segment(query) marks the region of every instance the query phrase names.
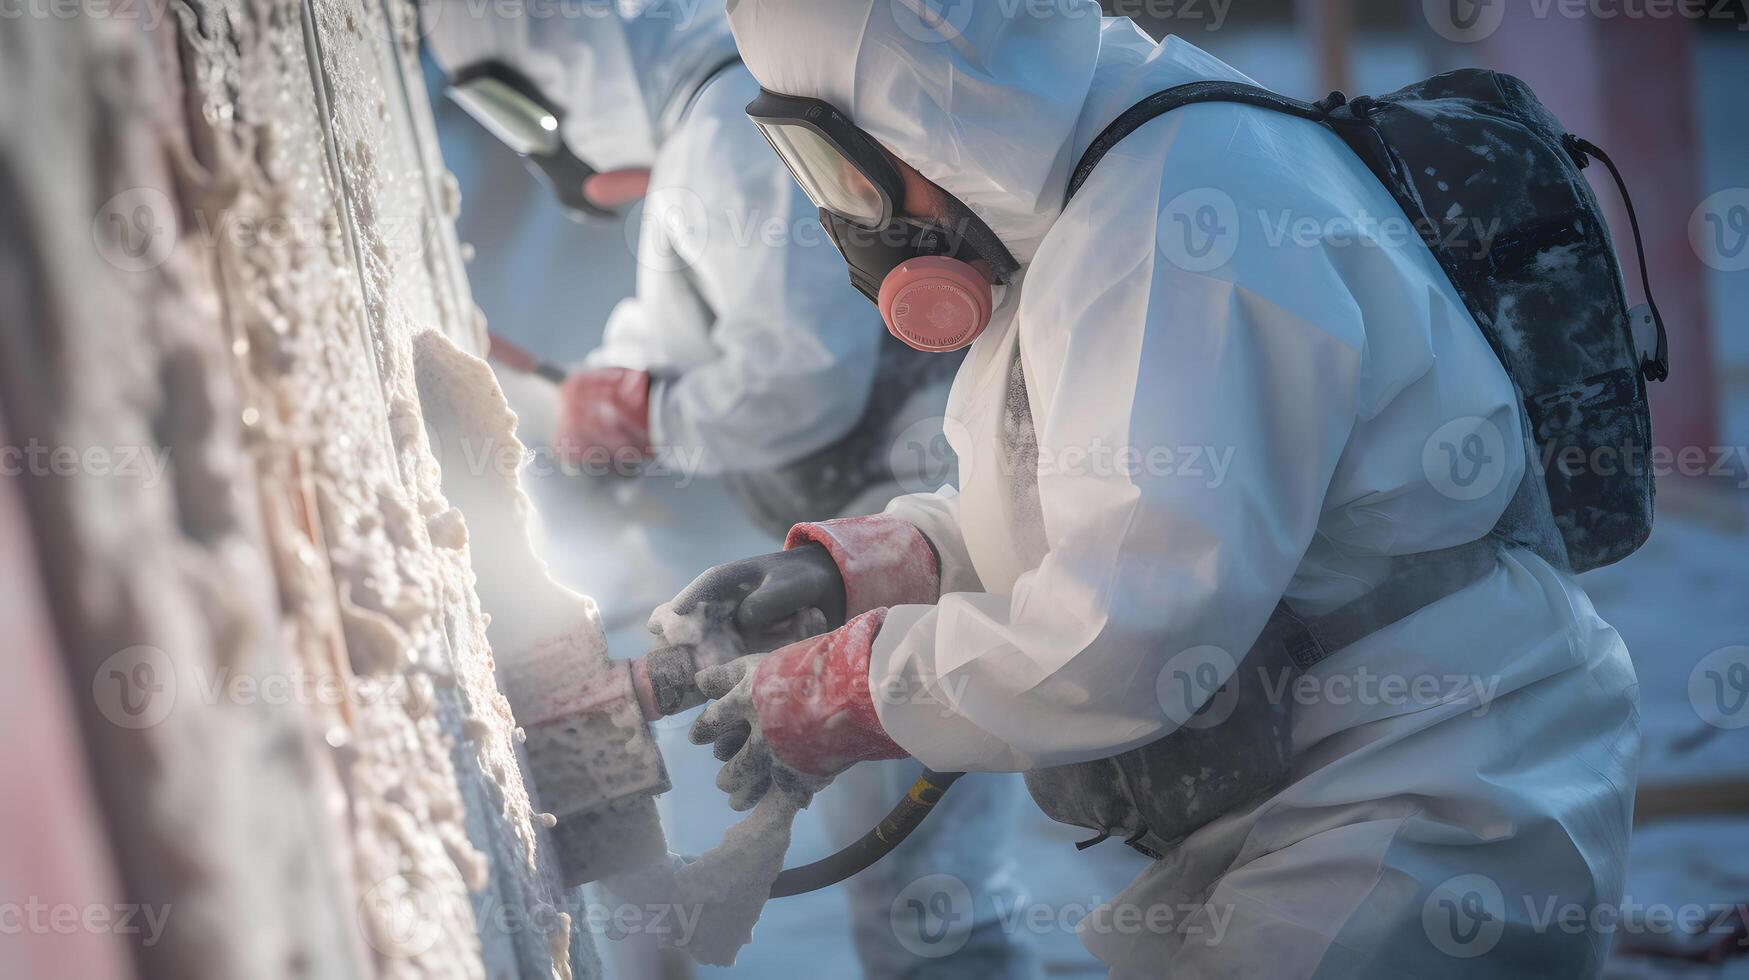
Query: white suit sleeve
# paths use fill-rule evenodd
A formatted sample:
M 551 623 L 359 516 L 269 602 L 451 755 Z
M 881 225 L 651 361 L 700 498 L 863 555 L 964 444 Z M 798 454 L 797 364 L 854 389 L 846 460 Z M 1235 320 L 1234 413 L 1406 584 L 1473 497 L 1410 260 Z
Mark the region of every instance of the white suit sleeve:
M 1056 254 L 1049 238 L 1034 265 L 1019 315 L 1023 358 L 1040 449 L 1038 492 L 1046 554 L 1006 595 L 971 590 L 944 594 L 938 605 L 894 608 L 876 642 L 870 678 L 881 720 L 893 739 L 935 770 L 1015 771 L 1105 757 L 1161 738 L 1177 727 L 1168 706 L 1187 696 L 1169 666 L 1180 653 L 1203 661 L 1210 646 L 1241 662 L 1285 590 L 1317 531 L 1326 491 L 1353 426 L 1365 347 L 1360 311 L 1324 250 L 1271 247 L 1255 234 L 1218 271 L 1187 272 L 1163 256 L 1147 213 L 1153 188 L 1141 186 L 1133 193 L 1107 194 L 1066 216 L 1102 237 L 1068 244 L 1078 256 L 1100 254 L 1098 266 Z M 1359 249 L 1357 261 L 1392 262 L 1385 251 Z M 1197 181 L 1190 171 L 1168 179 L 1161 200 L 1174 197 L 1173 180 Z M 1241 201 L 1238 209 L 1279 207 L 1273 201 Z
M 692 283 L 715 318 L 709 334 L 716 358 L 659 385 L 652 398 L 653 436 L 657 444 L 702 450 L 701 467 L 708 472 L 758 469 L 792 462 L 839 440 L 858 423 L 867 405 L 884 330 L 876 309 L 850 286 L 842 259 L 820 228 L 814 207 L 740 108 L 745 102 L 712 90 L 701 101 L 686 124 L 692 130 L 664 149 L 664 159 L 688 171 L 669 193 L 672 207 L 701 206 L 708 219 L 708 236 L 689 235 L 675 249 L 689 263 Z M 733 106 L 732 118 L 713 112 L 716 102 Z
M 977 591 L 982 588 L 959 526 L 959 498 L 956 488 L 948 486 L 934 492 L 903 495 L 890 502 L 885 512 L 910 523 L 922 532 L 934 548 L 939 564 L 940 590 L 943 594 L 954 592 Z

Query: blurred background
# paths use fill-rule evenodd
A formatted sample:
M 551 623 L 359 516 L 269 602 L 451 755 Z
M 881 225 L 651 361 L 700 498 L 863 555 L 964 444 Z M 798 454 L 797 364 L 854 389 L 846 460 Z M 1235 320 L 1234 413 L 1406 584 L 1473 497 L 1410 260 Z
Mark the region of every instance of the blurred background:
M 1154 35 L 1178 34 L 1283 94 L 1316 99 L 1333 89 L 1376 95 L 1450 68 L 1482 65 L 1524 77 L 1567 126 L 1610 152 L 1625 173 L 1645 234 L 1650 269 L 1671 335 L 1673 378 L 1654 390 L 1657 442 L 1670 447 L 1707 447 L 1709 463 L 1697 476 L 1661 478 L 1657 529 L 1648 547 L 1627 561 L 1586 577 L 1602 614 L 1623 633 L 1640 671 L 1646 740 L 1629 897 L 1649 903 L 1749 903 L 1749 732 L 1703 724 L 1690 697 L 1702 659 L 1749 663 L 1749 484 L 1741 447 L 1749 444 L 1749 21 L 1742 3 L 1708 1 L 1698 16 L 1645 16 L 1648 5 L 1622 0 L 1581 5 L 1459 0 L 1122 0 L 1105 4 L 1108 13 L 1129 15 Z M 617 224 L 568 222 L 519 160 L 450 103 L 434 104 L 444 158 L 463 190 L 458 233 L 471 248 L 468 279 L 492 330 L 561 365 L 581 358 L 597 344 L 609 310 L 632 289 L 640 212 Z M 558 478 L 534 480 L 546 554 L 564 579 L 602 603 L 616 657 L 647 649 L 642 616 L 711 564 L 774 548 L 708 480 L 681 490 L 646 480 L 604 499 Z M 1125 886 L 1140 866 L 1120 849 L 1073 850 L 1077 833 L 1031 813 L 1013 858 L 1033 901 L 1070 911 L 1039 936 L 1054 976 L 1104 975 L 1073 937 L 1074 909 L 1092 907 Z M 703 976 L 851 975 L 855 970 L 839 897 L 773 903 L 737 967 Z M 717 840 L 733 816 L 712 784 L 715 763 L 684 740 L 686 715 L 658 726 L 676 788 L 661 801 L 673 847 L 695 853 Z M 1682 949 L 1616 956 L 1611 971 L 1624 976 L 1749 976 L 1749 959 L 1709 966 Z M 548 386 L 509 376 L 503 381 L 533 440 L 553 411 Z M 1635 260 L 1626 216 L 1614 187 L 1591 168 L 1628 270 Z M 824 854 L 824 840 L 803 814 L 790 864 Z M 443 81 L 427 59 L 428 88 L 441 93 Z M 1630 302 L 1641 301 L 1638 277 L 1629 275 Z M 609 942 L 607 955 L 635 956 Z
M 644 727 L 622 663 L 653 646 L 644 620 L 707 566 L 776 549 L 725 487 L 703 477 L 591 480 L 532 465 L 508 428 L 538 451 L 554 435 L 554 386 L 505 369 L 494 382 L 485 327 L 561 367 L 592 352 L 614 305 L 633 291 L 642 209 L 616 221 L 573 224 L 511 152 L 451 103 L 423 44 L 419 5 L 405 0 L 21 0 L 0 5 L 0 611 L 8 668 L 0 700 L 0 980 L 175 978 L 773 978 L 856 975 L 843 894 L 774 901 L 733 969 L 698 969 L 653 949 L 654 924 L 611 920 L 626 904 L 566 885 L 600 877 L 602 861 L 638 862 L 659 817 L 674 851 L 704 853 L 733 822 L 709 751 L 687 744 L 688 713 Z M 1485 65 L 1524 77 L 1566 126 L 1611 153 L 1631 188 L 1671 345 L 1672 379 L 1653 388 L 1656 440 L 1680 465 L 1660 475 L 1656 530 L 1641 552 L 1584 578 L 1589 595 L 1625 639 L 1639 671 L 1644 747 L 1624 912 L 1673 911 L 1696 929 L 1615 928 L 1614 977 L 1749 977 L 1749 23 L 1744 0 L 1113 0 L 1106 9 L 1202 47 L 1287 95 L 1379 94 L 1450 68 Z M 1030 807 L 1005 857 L 1027 900 L 1014 913 L 1056 977 L 1104 976 L 1073 935 L 1076 921 L 1131 882 L 1143 860 L 1118 845 L 1076 851 L 1082 835 Z M 1616 188 L 1599 166 L 1588 171 L 1630 271 L 1638 261 Z M 585 598 L 550 587 L 524 548 L 523 517 L 557 579 L 598 602 L 604 645 Z M 804 812 L 788 864 L 824 855 L 824 828 Z

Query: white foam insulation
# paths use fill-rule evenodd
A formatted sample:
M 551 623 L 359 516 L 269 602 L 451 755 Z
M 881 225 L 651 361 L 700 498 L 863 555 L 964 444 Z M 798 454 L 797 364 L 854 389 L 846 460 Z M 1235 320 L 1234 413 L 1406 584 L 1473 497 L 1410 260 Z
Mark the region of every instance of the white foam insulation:
M 447 501 L 420 400 L 419 357 L 464 365 L 484 346 L 451 227 L 457 190 L 438 157 L 418 68 L 414 11 L 397 0 L 142 0 L 129 16 L 14 19 L 0 33 L 0 414 L 8 443 L 70 449 L 84 460 L 77 473 L 33 472 L 16 484 L 85 762 L 122 899 L 172 909 L 156 944 L 128 943 L 125 973 L 154 977 L 598 977 L 601 969 L 588 935 L 573 921 L 519 731 L 499 687 L 470 563 L 466 516 Z M 96 450 L 164 463 L 95 471 Z

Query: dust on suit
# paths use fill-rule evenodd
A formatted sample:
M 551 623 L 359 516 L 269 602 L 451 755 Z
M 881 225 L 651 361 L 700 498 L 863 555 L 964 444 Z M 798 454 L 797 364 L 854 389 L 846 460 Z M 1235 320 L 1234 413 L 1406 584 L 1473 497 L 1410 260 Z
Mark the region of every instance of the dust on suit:
M 891 608 L 871 647 L 869 683 L 885 734 L 936 771 L 1027 771 L 1109 757 L 1157 741 L 1183 723 L 1186 694 L 1203 704 L 1235 669 L 1280 601 L 1307 617 L 1334 611 L 1376 588 L 1394 557 L 1454 547 L 1488 535 L 1524 476 L 1517 402 L 1509 379 L 1445 276 L 1389 194 L 1337 137 L 1314 124 L 1239 105 L 1194 105 L 1153 121 L 1116 146 L 1070 204 L 1062 203 L 1070 169 L 1097 133 L 1142 97 L 1183 82 L 1244 76 L 1181 39 L 1156 45 L 1125 20 L 1102 20 L 1094 3 L 1055 4 L 1010 18 L 996 5 L 736 0 L 728 9 L 744 58 L 765 89 L 825 101 L 984 219 L 1024 265 L 954 380 L 944 429 L 960 460 L 958 487 L 896 499 L 886 512 L 920 528 L 940 555 L 940 601 Z M 1638 760 L 1637 684 L 1624 646 L 1573 578 L 1524 550 L 1504 550 L 1479 578 L 1312 667 L 1291 689 L 1294 768 L 1283 789 L 1199 827 L 1079 928 L 1084 944 L 1119 976 L 1585 976 L 1601 972 L 1608 935 L 1548 927 L 1546 909 L 1602 906 L 1620 900 Z M 1490 432 L 1497 452 L 1453 460 L 1439 450 Z M 1188 657 L 1223 671 L 1197 692 L 1174 667 Z

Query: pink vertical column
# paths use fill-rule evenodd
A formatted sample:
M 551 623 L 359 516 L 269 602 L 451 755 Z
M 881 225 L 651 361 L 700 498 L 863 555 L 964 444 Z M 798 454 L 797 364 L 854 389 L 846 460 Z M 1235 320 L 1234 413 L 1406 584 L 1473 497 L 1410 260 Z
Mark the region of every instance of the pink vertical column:
M 1571 130 L 1602 147 L 1622 169 L 1640 219 L 1653 288 L 1669 334 L 1672 368 L 1668 382 L 1651 386 L 1657 444 L 1671 448 L 1716 446 L 1718 439 L 1718 398 L 1711 343 L 1705 268 L 1689 241 L 1689 220 L 1702 199 L 1692 53 L 1693 25 L 1683 18 L 1567 17 L 1553 4 L 1539 18 L 1537 5 L 1496 0 L 1480 0 L 1505 6 L 1504 22 L 1471 50 L 1458 53 L 1523 78 Z M 1599 163 L 1587 171 L 1611 224 L 1632 303 L 1643 299 L 1629 218 L 1608 172 Z
M 0 798 L 0 883 L 6 934 L 0 937 L 0 976 L 11 978 L 79 977 L 94 980 L 123 980 L 134 975 L 124 938 L 100 924 L 114 924 L 120 888 L 110 860 L 109 843 L 89 782 L 89 772 L 69 697 L 90 696 L 90 689 L 71 689 L 37 572 L 36 555 L 17 481 L 30 477 L 0 476 L 0 613 L 9 653 L 0 693 Z M 0 428 L 0 446 L 7 443 Z
M 1350 52 L 1353 35 L 1353 0 L 1295 0 L 1295 17 L 1299 32 L 1316 53 L 1317 67 L 1317 95 L 1321 96 L 1333 90 L 1340 90 L 1352 95 L 1361 94 L 1352 91 L 1352 64 Z

